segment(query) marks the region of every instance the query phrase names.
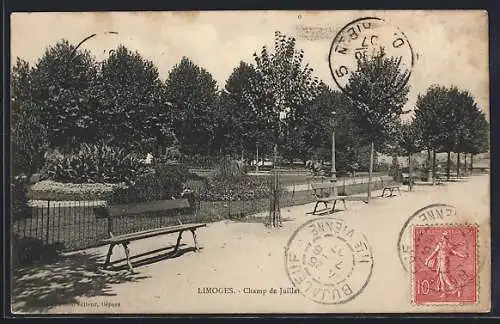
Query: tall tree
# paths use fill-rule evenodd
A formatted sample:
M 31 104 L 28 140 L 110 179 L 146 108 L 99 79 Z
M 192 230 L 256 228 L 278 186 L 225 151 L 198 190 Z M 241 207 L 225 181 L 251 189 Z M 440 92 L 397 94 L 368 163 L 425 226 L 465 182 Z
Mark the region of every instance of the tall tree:
M 436 152 L 447 152 L 447 165 L 446 170 L 448 179 L 450 177 L 451 161 L 451 152 L 457 152 L 457 168 L 459 164 L 459 154 L 469 149 L 473 128 L 473 122 L 476 118 L 477 107 L 472 96 L 467 91 L 461 91 L 456 87 L 448 87 L 434 85 L 429 88 L 424 95 L 418 95 L 415 114 L 416 118 L 415 122 L 422 131 L 422 139 L 424 148 L 434 150 L 433 165 L 433 177 L 435 177 L 435 156 Z
M 94 109 L 90 103 L 91 99 L 90 93 L 97 76 L 97 68 L 95 60 L 88 51 L 84 51 L 71 44 L 66 40 L 61 40 L 53 46 L 49 47 L 38 61 L 32 72 L 32 100 L 41 110 L 41 121 L 47 128 L 48 141 L 52 147 L 59 147 L 68 148 L 80 142 L 94 140 L 97 134 L 92 126 L 97 122 L 92 117 Z
M 370 57 L 362 57 L 358 62 L 358 69 L 350 75 L 348 82 L 345 89 L 349 96 L 353 101 L 353 106 L 356 112 L 355 117 L 357 122 L 365 137 L 370 139 L 372 156 L 370 166 L 368 189 L 368 201 L 370 200 L 371 194 L 371 178 L 373 166 L 374 146 L 382 146 L 388 138 L 395 135 L 400 117 L 403 113 L 403 107 L 407 101 L 407 97 L 409 90 L 407 82 L 409 75 L 409 71 L 402 69 L 400 59 L 392 57 L 387 57 L 383 50 Z
M 296 131 L 304 113 L 306 106 L 317 96 L 319 80 L 312 75 L 313 69 L 308 64 L 304 64 L 304 51 L 296 48 L 296 40 L 277 31 L 275 35 L 274 48 L 273 52 L 264 46 L 259 54 L 253 53 L 256 64 L 256 71 L 259 76 L 258 88 L 252 100 L 252 106 L 262 111 L 267 118 L 267 124 L 273 131 L 273 142 L 275 146 L 275 157 L 278 151 L 278 144 L 280 140 Z M 297 137 L 296 133 L 291 137 Z
M 400 132 L 398 138 L 397 145 L 399 153 L 401 153 L 408 156 L 409 180 L 409 187 L 410 191 L 412 190 L 413 182 L 414 181 L 413 176 L 412 154 L 420 152 L 422 150 L 421 133 L 419 128 L 417 124 L 413 121 L 407 121 L 402 123 L 400 127 Z
M 473 159 L 474 155 L 481 153 L 487 152 L 489 150 L 490 132 L 490 126 L 488 122 L 484 113 L 477 107 L 474 116 L 471 120 L 469 131 L 465 146 L 464 153 L 470 153 L 471 157 L 470 164 L 470 170 L 472 173 L 473 167 Z
M 225 128 L 227 150 L 234 154 L 243 150 L 249 153 L 256 153 L 257 147 L 260 143 L 260 150 L 261 156 L 269 152 L 268 138 L 272 135 L 271 130 L 267 124 L 267 117 L 262 109 L 258 109 L 261 105 L 255 105 L 259 97 L 258 91 L 259 77 L 254 66 L 244 62 L 240 62 L 226 82 L 225 87 L 221 94 L 221 106 L 218 111 L 223 112 L 226 122 L 218 124 Z
M 216 123 L 218 119 L 216 111 L 217 107 L 218 97 L 217 85 L 211 74 L 204 69 L 199 67 L 186 57 L 183 57 L 180 62 L 171 70 L 166 81 L 166 93 L 165 98 L 172 104 L 171 117 L 175 134 L 180 144 L 182 153 L 191 155 L 196 154 L 210 155 L 217 152 L 213 149 L 216 131 L 218 127 Z
M 32 70 L 29 63 L 17 57 L 16 64 L 12 69 L 11 80 L 11 129 L 12 157 L 13 175 L 17 175 L 21 173 L 31 174 L 37 171 L 43 166 L 44 154 L 48 146 L 46 127 L 42 121 L 41 111 L 40 106 L 37 106 L 33 100 L 33 93 Z
M 111 143 L 130 148 L 140 152 L 154 151 L 159 153 L 172 144 L 174 139 L 171 127 L 172 123 L 168 112 L 170 108 L 165 98 L 165 88 L 159 77 L 158 71 L 153 62 L 145 59 L 137 52 L 132 52 L 122 45 L 115 50 L 111 51 L 109 57 L 103 62 L 98 85 L 93 92 L 93 97 L 98 99 L 95 103 L 98 108 L 98 115 L 102 125 L 99 129 L 100 137 Z

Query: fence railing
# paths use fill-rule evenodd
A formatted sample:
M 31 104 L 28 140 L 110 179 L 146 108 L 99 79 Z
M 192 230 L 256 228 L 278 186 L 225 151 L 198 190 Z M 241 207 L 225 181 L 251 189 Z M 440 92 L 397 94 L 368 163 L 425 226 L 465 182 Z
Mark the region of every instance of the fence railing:
M 26 240 L 35 241 L 40 245 L 57 245 L 60 250 L 71 251 L 100 245 L 100 241 L 109 237 L 108 228 L 108 218 L 102 216 L 97 207 L 107 203 L 103 201 L 58 201 L 32 200 L 28 212 L 20 216 L 16 216 L 12 222 L 12 233 L 17 240 Z M 225 219 L 252 221 L 264 221 L 266 213 L 269 209 L 269 197 L 248 200 L 208 201 L 198 201 L 193 212 L 181 215 L 182 223 L 199 222 L 210 222 Z M 112 217 L 112 223 L 113 233 L 117 235 L 137 231 L 150 229 L 177 224 L 179 218 L 160 212 L 128 216 Z M 313 202 L 314 198 L 307 186 L 294 186 L 292 190 L 284 190 L 279 201 L 281 208 Z M 354 194 L 366 192 L 366 184 L 356 179 L 348 183 L 338 182 L 339 193 L 348 194 Z M 380 189 L 387 177 L 378 177 L 373 179 L 373 190 Z

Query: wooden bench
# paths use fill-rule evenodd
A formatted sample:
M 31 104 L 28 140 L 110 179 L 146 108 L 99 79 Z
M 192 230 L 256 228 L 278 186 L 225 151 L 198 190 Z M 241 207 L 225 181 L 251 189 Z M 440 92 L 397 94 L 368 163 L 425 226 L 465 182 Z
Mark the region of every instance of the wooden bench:
M 327 182 L 315 183 L 311 183 L 311 187 L 313 191 L 313 197 L 315 198 L 316 202 L 314 209 L 312 213 L 314 215 L 316 214 L 317 208 L 320 203 L 323 203 L 327 209 L 329 202 L 333 202 L 331 212 L 335 211 L 336 201 L 342 201 L 345 209 L 347 209 L 345 201 L 346 196 L 337 196 L 337 190 L 336 183 L 329 181 Z
M 130 271 L 134 272 L 130 259 L 130 251 L 128 247 L 130 242 L 156 236 L 169 234 L 178 233 L 177 241 L 174 250 L 174 254 L 178 250 L 182 237 L 183 232 L 190 231 L 193 237 L 195 247 L 195 252 L 199 251 L 196 233 L 196 229 L 207 226 L 205 223 L 181 224 L 180 215 L 183 210 L 191 209 L 191 205 L 187 199 L 180 199 L 178 200 L 169 200 L 153 201 L 144 203 L 117 205 L 113 205 L 100 209 L 99 213 L 104 215 L 108 220 L 108 230 L 110 237 L 100 242 L 104 244 L 109 244 L 109 249 L 103 267 L 105 268 L 109 265 L 113 251 L 113 248 L 117 245 L 122 245 L 125 252 L 127 265 Z M 118 235 L 113 235 L 112 222 L 113 217 L 128 216 L 160 211 L 165 212 L 171 212 L 176 214 L 179 225 L 160 227 L 148 230 L 141 231 Z
M 401 185 L 398 183 L 394 181 L 390 181 L 386 183 L 383 182 L 383 190 L 381 196 L 382 197 L 391 197 L 395 196 L 394 193 L 395 190 L 396 192 L 396 189 L 400 196 L 401 195 L 400 188 Z M 388 196 L 385 196 L 386 191 L 390 192 Z

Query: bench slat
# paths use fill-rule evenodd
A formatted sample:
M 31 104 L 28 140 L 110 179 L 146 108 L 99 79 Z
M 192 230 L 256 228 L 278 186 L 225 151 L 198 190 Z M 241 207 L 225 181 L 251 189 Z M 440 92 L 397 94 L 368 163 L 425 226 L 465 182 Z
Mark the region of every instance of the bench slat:
M 165 227 L 149 230 L 120 235 L 114 236 L 110 238 L 100 241 L 105 244 L 114 243 L 115 244 L 126 241 L 132 241 L 155 236 L 160 235 L 173 233 L 187 230 L 196 229 L 201 227 L 205 227 L 207 225 L 204 223 L 196 223 L 192 224 L 187 224 Z
M 112 205 L 108 207 L 108 211 L 109 215 L 113 217 L 144 213 L 150 212 L 171 210 L 189 208 L 190 206 L 188 199 L 174 199 L 172 200 L 161 200 L 142 203 L 127 204 L 117 205 Z

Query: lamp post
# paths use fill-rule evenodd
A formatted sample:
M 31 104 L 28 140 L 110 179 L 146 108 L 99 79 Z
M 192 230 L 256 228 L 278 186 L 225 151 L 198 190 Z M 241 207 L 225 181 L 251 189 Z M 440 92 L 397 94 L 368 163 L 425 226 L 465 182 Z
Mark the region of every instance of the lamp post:
M 331 170 L 332 176 L 331 180 L 332 182 L 336 182 L 336 176 L 335 151 L 335 129 L 333 120 L 332 119 L 332 124 L 333 128 L 332 133 L 332 153 Z M 332 116 L 335 116 L 336 114 L 335 110 L 333 113 L 332 111 Z

